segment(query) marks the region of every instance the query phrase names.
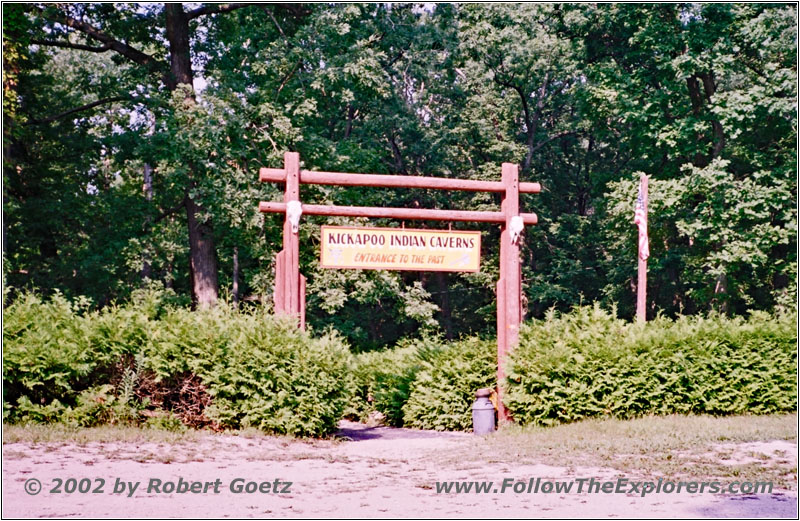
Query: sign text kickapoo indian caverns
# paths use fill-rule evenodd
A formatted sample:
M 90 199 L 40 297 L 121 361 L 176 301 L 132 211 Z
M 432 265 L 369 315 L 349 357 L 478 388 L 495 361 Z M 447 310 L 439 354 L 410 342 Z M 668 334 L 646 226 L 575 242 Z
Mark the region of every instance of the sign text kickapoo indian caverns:
M 328 268 L 444 271 L 478 272 L 480 265 L 480 253 L 481 233 L 477 231 L 439 231 L 397 228 L 375 228 L 323 226 L 321 232 L 321 267 Z

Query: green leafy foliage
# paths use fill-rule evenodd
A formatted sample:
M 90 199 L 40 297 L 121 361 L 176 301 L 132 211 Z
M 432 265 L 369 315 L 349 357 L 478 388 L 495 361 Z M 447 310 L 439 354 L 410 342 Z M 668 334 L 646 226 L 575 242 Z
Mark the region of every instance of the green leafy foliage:
M 763 414 L 796 410 L 797 393 L 796 323 L 793 313 L 773 317 L 761 312 L 754 312 L 748 320 L 728 319 L 718 315 L 702 318 L 682 317 L 674 322 L 661 316 L 646 324 L 629 324 L 595 306 L 577 308 L 566 314 L 549 313 L 545 320 L 530 322 L 523 328 L 519 347 L 511 354 L 505 402 L 515 420 L 523 424 L 553 425 L 598 416 L 629 418 L 652 414 Z
M 197 375 L 212 401 L 202 413 L 224 428 L 254 427 L 269 432 L 302 436 L 323 436 L 333 431 L 350 395 L 346 377 L 350 355 L 346 345 L 333 334 L 315 339 L 288 323 L 261 312 L 241 313 L 219 309 L 198 314 L 170 304 L 170 295 L 140 292 L 136 304 L 110 307 L 91 313 L 59 296 L 45 302 L 31 294 L 21 296 L 4 311 L 4 418 L 13 421 L 63 421 L 87 427 L 104 423 L 142 423 L 145 409 L 153 409 L 142 382 L 178 381 L 185 373 Z
M 650 175 L 649 317 L 718 312 L 735 315 L 789 305 L 796 295 L 797 5 L 748 3 L 594 4 L 234 4 L 223 12 L 192 17 L 186 54 L 197 88 L 166 86 L 170 68 L 166 8 L 161 4 L 64 3 L 43 5 L 13 4 L 4 13 L 4 277 L 15 288 L 88 297 L 97 308 L 133 299 L 136 289 L 158 280 L 187 302 L 192 286 L 185 198 L 195 201 L 214 250 L 221 301 L 238 279 L 239 300 L 268 302 L 274 280 L 274 257 L 281 247 L 282 217 L 257 213 L 257 200 L 279 200 L 280 186 L 256 183 L 258 167 L 280 167 L 284 151 L 299 151 L 304 169 L 498 180 L 502 161 L 519 163 L 523 181 L 541 181 L 543 193 L 522 197 L 521 209 L 539 214 L 539 225 L 526 228 L 522 252 L 522 273 L 528 316 L 541 318 L 550 307 L 564 312 L 581 303 L 617 304 L 621 318 L 634 316 L 636 229 L 631 223 L 638 173 Z M 375 350 L 438 330 L 451 337 L 492 334 L 499 227 L 475 223 L 458 225 L 484 231 L 482 273 L 439 276 L 421 273 L 322 270 L 318 264 L 319 224 L 365 225 L 364 220 L 302 217 L 299 266 L 308 279 L 308 322 L 316 329 L 335 328 L 359 351 Z M 302 198 L 306 203 L 496 211 L 499 194 L 303 185 Z M 151 57 L 146 63 L 115 51 L 87 52 L 98 42 L 62 17 L 70 16 Z M 372 221 L 371 226 L 400 226 L 389 220 Z M 441 222 L 419 223 L 419 227 L 442 228 Z M 147 171 L 151 189 L 142 191 Z
M 403 407 L 403 417 L 405 425 L 416 428 L 439 430 L 472 430 L 472 416 L 471 407 L 475 399 L 475 393 L 479 388 L 494 387 L 496 380 L 496 342 L 472 337 L 459 341 L 425 348 L 420 351 L 421 366 L 411 386 L 408 400 Z
M 207 414 L 222 425 L 233 428 L 252 427 L 265 431 L 300 436 L 323 436 L 334 431 L 348 399 L 348 389 L 345 381 L 349 358 L 349 350 L 335 335 L 329 335 L 313 340 L 301 333 L 290 323 L 278 328 L 268 322 L 266 316 L 256 316 L 239 331 L 233 331 L 223 349 L 214 355 L 214 363 L 206 368 L 197 369 L 206 384 L 213 400 Z
M 383 415 L 387 424 L 398 427 L 403 427 L 403 407 L 409 399 L 411 385 L 421 365 L 419 354 L 419 345 L 415 344 L 388 350 L 360 353 L 354 356 L 350 371 L 352 391 L 350 404 L 346 410 L 345 416 L 365 422 L 374 410 Z
M 439 337 L 426 336 L 419 340 L 408 342 L 395 349 L 355 355 L 351 372 L 353 393 L 346 415 L 364 421 L 368 420 L 373 412 L 381 412 L 385 423 L 393 426 L 441 430 L 468 430 L 472 428 L 471 408 L 477 388 L 493 387 L 496 377 L 496 343 L 474 337 L 452 342 L 448 342 Z
M 90 378 L 100 372 L 110 360 L 123 355 L 110 343 L 101 341 L 95 346 L 90 339 L 92 335 L 89 324 L 96 314 L 81 318 L 79 305 L 73 304 L 59 294 L 44 303 L 32 293 L 17 299 L 4 310 L 3 336 L 4 388 L 4 402 L 15 401 L 24 395 L 31 404 L 46 405 L 57 399 L 67 403 L 74 402 L 79 392 L 88 387 Z M 104 327 L 99 323 L 98 332 Z
M 92 427 L 107 424 L 136 424 L 140 419 L 140 411 L 144 408 L 145 404 L 136 400 L 133 396 L 130 377 L 128 375 L 129 383 L 122 385 L 118 392 L 114 385 L 108 384 L 90 388 L 80 393 L 76 400 L 76 405 L 65 410 L 60 421 L 82 427 Z M 130 375 L 129 370 L 125 372 Z

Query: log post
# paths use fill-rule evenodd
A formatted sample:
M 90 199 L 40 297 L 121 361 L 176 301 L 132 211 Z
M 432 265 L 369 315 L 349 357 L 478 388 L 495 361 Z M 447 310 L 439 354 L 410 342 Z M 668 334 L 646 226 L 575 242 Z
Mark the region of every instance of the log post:
M 300 307 L 299 299 L 300 285 L 299 262 L 299 238 L 298 231 L 293 231 L 288 212 L 286 211 L 283 234 L 283 244 L 285 255 L 285 309 L 286 313 L 299 317 Z M 286 152 L 284 158 L 284 166 L 286 173 L 286 178 L 284 202 L 288 204 L 293 201 L 299 201 L 299 154 L 295 152 Z
M 505 368 L 504 364 L 506 348 L 506 309 L 505 280 L 502 276 L 497 280 L 496 291 L 497 321 L 496 334 L 497 332 L 497 357 L 498 361 L 497 370 L 497 409 L 499 421 L 508 421 L 509 417 L 503 403 L 503 392 L 501 385 L 505 378 Z M 501 250 L 501 259 L 500 263 L 501 271 L 503 265 L 502 261 L 503 255 Z
M 498 400 L 498 418 L 502 421 L 509 421 L 510 417 L 503 403 L 502 385 L 506 375 L 505 369 L 507 356 L 519 340 L 519 327 L 521 320 L 521 272 L 519 246 L 519 240 L 513 240 L 511 232 L 511 218 L 519 216 L 519 184 L 518 165 L 509 163 L 502 163 L 502 182 L 505 188 L 501 208 L 505 221 L 501 229 L 500 252 L 500 279 L 498 283 Z
M 276 315 L 286 313 L 285 296 L 285 251 L 283 250 L 276 255 L 275 270 L 274 310 Z
M 299 202 L 299 187 L 301 183 L 352 186 L 423 188 L 430 189 L 498 192 L 502 194 L 501 212 L 320 205 L 302 205 L 302 214 L 312 215 L 452 221 L 489 222 L 501 224 L 500 275 L 497 284 L 498 394 L 503 393 L 499 386 L 505 378 L 505 364 L 508 353 L 518 342 L 520 324 L 522 320 L 521 271 L 519 238 L 523 225 L 535 225 L 538 219 L 535 213 L 519 213 L 519 193 L 538 193 L 541 189 L 540 183 L 520 183 L 518 165 L 503 162 L 501 182 L 408 176 L 306 171 L 299 169 L 299 153 L 285 153 L 284 169 L 260 168 L 259 179 L 263 182 L 286 182 L 284 202 L 261 201 L 258 206 L 261 212 L 285 213 L 283 250 L 279 253 L 276 262 L 275 313 L 289 313 L 299 318 L 299 323 L 303 328 L 305 307 L 305 279 L 299 274 L 299 240 L 297 232 L 292 230 L 289 212 L 298 210 L 288 203 Z M 501 419 L 509 419 L 500 396 L 499 412 Z
M 647 258 L 649 255 L 649 246 L 646 247 L 646 252 L 643 243 L 641 231 L 638 236 L 638 253 L 637 257 L 638 263 L 637 306 L 637 322 L 646 322 L 647 284 Z M 643 215 L 645 231 L 645 241 L 648 241 L 647 237 L 648 215 L 648 176 L 642 175 L 640 179 L 640 190 L 639 195 L 641 198 L 643 207 L 642 211 Z

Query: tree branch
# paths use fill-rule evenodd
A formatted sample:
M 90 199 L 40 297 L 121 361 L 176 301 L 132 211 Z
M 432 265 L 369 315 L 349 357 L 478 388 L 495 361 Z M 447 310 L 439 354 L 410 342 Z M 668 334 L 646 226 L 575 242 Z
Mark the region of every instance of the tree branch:
M 229 12 L 238 9 L 255 5 L 255 3 L 231 3 L 229 4 L 207 4 L 188 12 L 186 15 L 189 20 L 191 20 L 204 15 Z
M 387 63 L 385 64 L 381 64 L 383 69 L 388 72 L 390 67 L 391 67 L 399 60 L 404 57 L 405 53 L 405 51 L 404 50 L 400 50 L 400 52 Z
M 31 119 L 25 124 L 40 124 L 49 123 L 61 118 L 105 104 L 132 99 L 127 96 L 115 96 L 101 99 L 94 102 L 83 105 L 52 116 L 41 119 Z
M 66 41 L 56 41 L 32 39 L 31 38 L 30 43 L 38 45 L 57 47 L 81 50 L 92 52 L 102 53 L 111 50 L 111 46 L 108 44 L 98 47 L 74 43 Z
M 296 17 L 304 16 L 310 14 L 310 10 L 306 9 L 305 6 L 307 4 L 299 3 L 276 3 L 272 4 L 261 4 L 262 8 L 270 5 L 281 8 L 287 11 Z
M 508 84 L 507 86 L 515 90 L 518 94 L 522 103 L 527 131 L 526 145 L 528 149 L 522 165 L 522 171 L 527 171 L 531 164 L 534 152 L 542 146 L 533 147 L 536 134 L 544 105 L 544 100 L 549 82 L 549 72 L 546 72 L 543 81 L 538 90 L 538 95 L 535 109 L 532 115 L 531 115 L 526 96 L 521 87 L 516 85 Z
M 571 135 L 579 134 L 577 131 L 566 131 L 557 134 L 551 137 L 544 141 L 539 143 L 534 147 L 530 149 L 530 153 L 533 154 L 544 146 L 555 140 Z
M 392 150 L 393 157 L 395 162 L 394 166 L 397 171 L 403 174 L 407 174 L 408 173 L 404 164 L 401 152 L 395 140 L 394 134 L 388 135 L 389 140 Z
M 272 10 L 269 10 L 268 13 L 270 17 L 276 26 L 279 32 L 284 39 L 288 41 L 288 40 L 277 19 L 276 19 Z
M 165 64 L 149 55 L 138 50 L 131 46 L 112 37 L 88 23 L 71 17 L 60 11 L 57 14 L 51 11 L 48 11 L 40 7 L 36 7 L 43 17 L 52 21 L 74 29 L 106 45 L 112 50 L 134 62 L 145 67 L 149 70 L 154 73 L 160 74 L 164 83 L 168 85 L 169 79 L 168 73 L 165 73 Z
M 156 224 L 165 218 L 176 213 L 181 210 L 185 208 L 186 204 L 186 198 L 184 197 L 178 204 L 164 211 L 160 214 L 153 220 L 152 224 Z
M 276 92 L 276 99 L 279 94 L 294 74 L 302 62 L 302 58 L 297 61 L 297 62 L 289 72 L 284 77 L 281 81 L 280 85 Z
M 525 95 L 521 88 L 517 85 L 501 78 L 498 71 L 494 70 L 494 79 L 500 86 L 511 89 L 518 93 L 521 101 L 524 115 L 524 120 L 529 133 L 531 130 L 531 120 L 529 108 Z

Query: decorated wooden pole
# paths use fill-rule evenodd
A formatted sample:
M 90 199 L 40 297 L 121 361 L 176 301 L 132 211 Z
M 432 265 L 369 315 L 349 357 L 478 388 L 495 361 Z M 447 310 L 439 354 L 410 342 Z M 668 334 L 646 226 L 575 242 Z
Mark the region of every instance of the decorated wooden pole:
M 390 208 L 368 207 L 325 205 L 302 204 L 303 215 L 312 215 L 381 218 L 419 220 L 482 222 L 503 224 L 507 220 L 503 212 L 481 211 L 445 210 L 406 208 Z M 287 203 L 263 201 L 259 203 L 259 210 L 264 213 L 283 213 L 287 211 Z M 520 216 L 525 224 L 532 225 L 538 223 L 538 216 L 534 213 L 521 213 Z
M 638 228 L 638 273 L 637 296 L 637 320 L 640 322 L 646 322 L 647 282 L 647 260 L 649 256 L 648 215 L 648 179 L 646 175 L 642 174 L 640 181 L 639 191 L 636 204 L 634 216 L 634 223 Z
M 303 314 L 305 306 L 304 279 L 299 272 L 299 221 L 302 214 L 302 208 L 299 198 L 299 153 L 287 152 L 284 157 L 284 171 L 285 190 L 284 194 L 285 214 L 283 233 L 283 250 L 276 256 L 276 270 L 274 299 L 276 314 L 288 314 L 298 318 L 300 327 L 304 327 L 305 323 Z
M 503 421 L 509 421 L 510 417 L 503 403 L 502 385 L 506 375 L 506 363 L 509 352 L 518 343 L 521 318 L 521 270 L 519 248 L 519 243 L 524 221 L 519 214 L 519 188 L 518 165 L 510 163 L 502 163 L 502 182 L 505 188 L 501 205 L 501 212 L 505 218 L 501 229 L 500 250 L 500 275 L 497 285 L 497 300 L 498 368 L 497 372 L 498 386 L 498 418 Z
M 415 188 L 504 193 L 507 189 L 502 181 L 488 181 L 418 176 L 352 173 L 327 172 L 303 170 L 300 173 L 300 184 L 314 184 L 348 186 L 387 187 Z M 264 167 L 259 170 L 259 181 L 264 182 L 278 182 L 282 183 L 286 181 L 286 169 L 268 168 Z M 525 182 L 519 184 L 519 193 L 539 193 L 541 189 L 540 183 Z

